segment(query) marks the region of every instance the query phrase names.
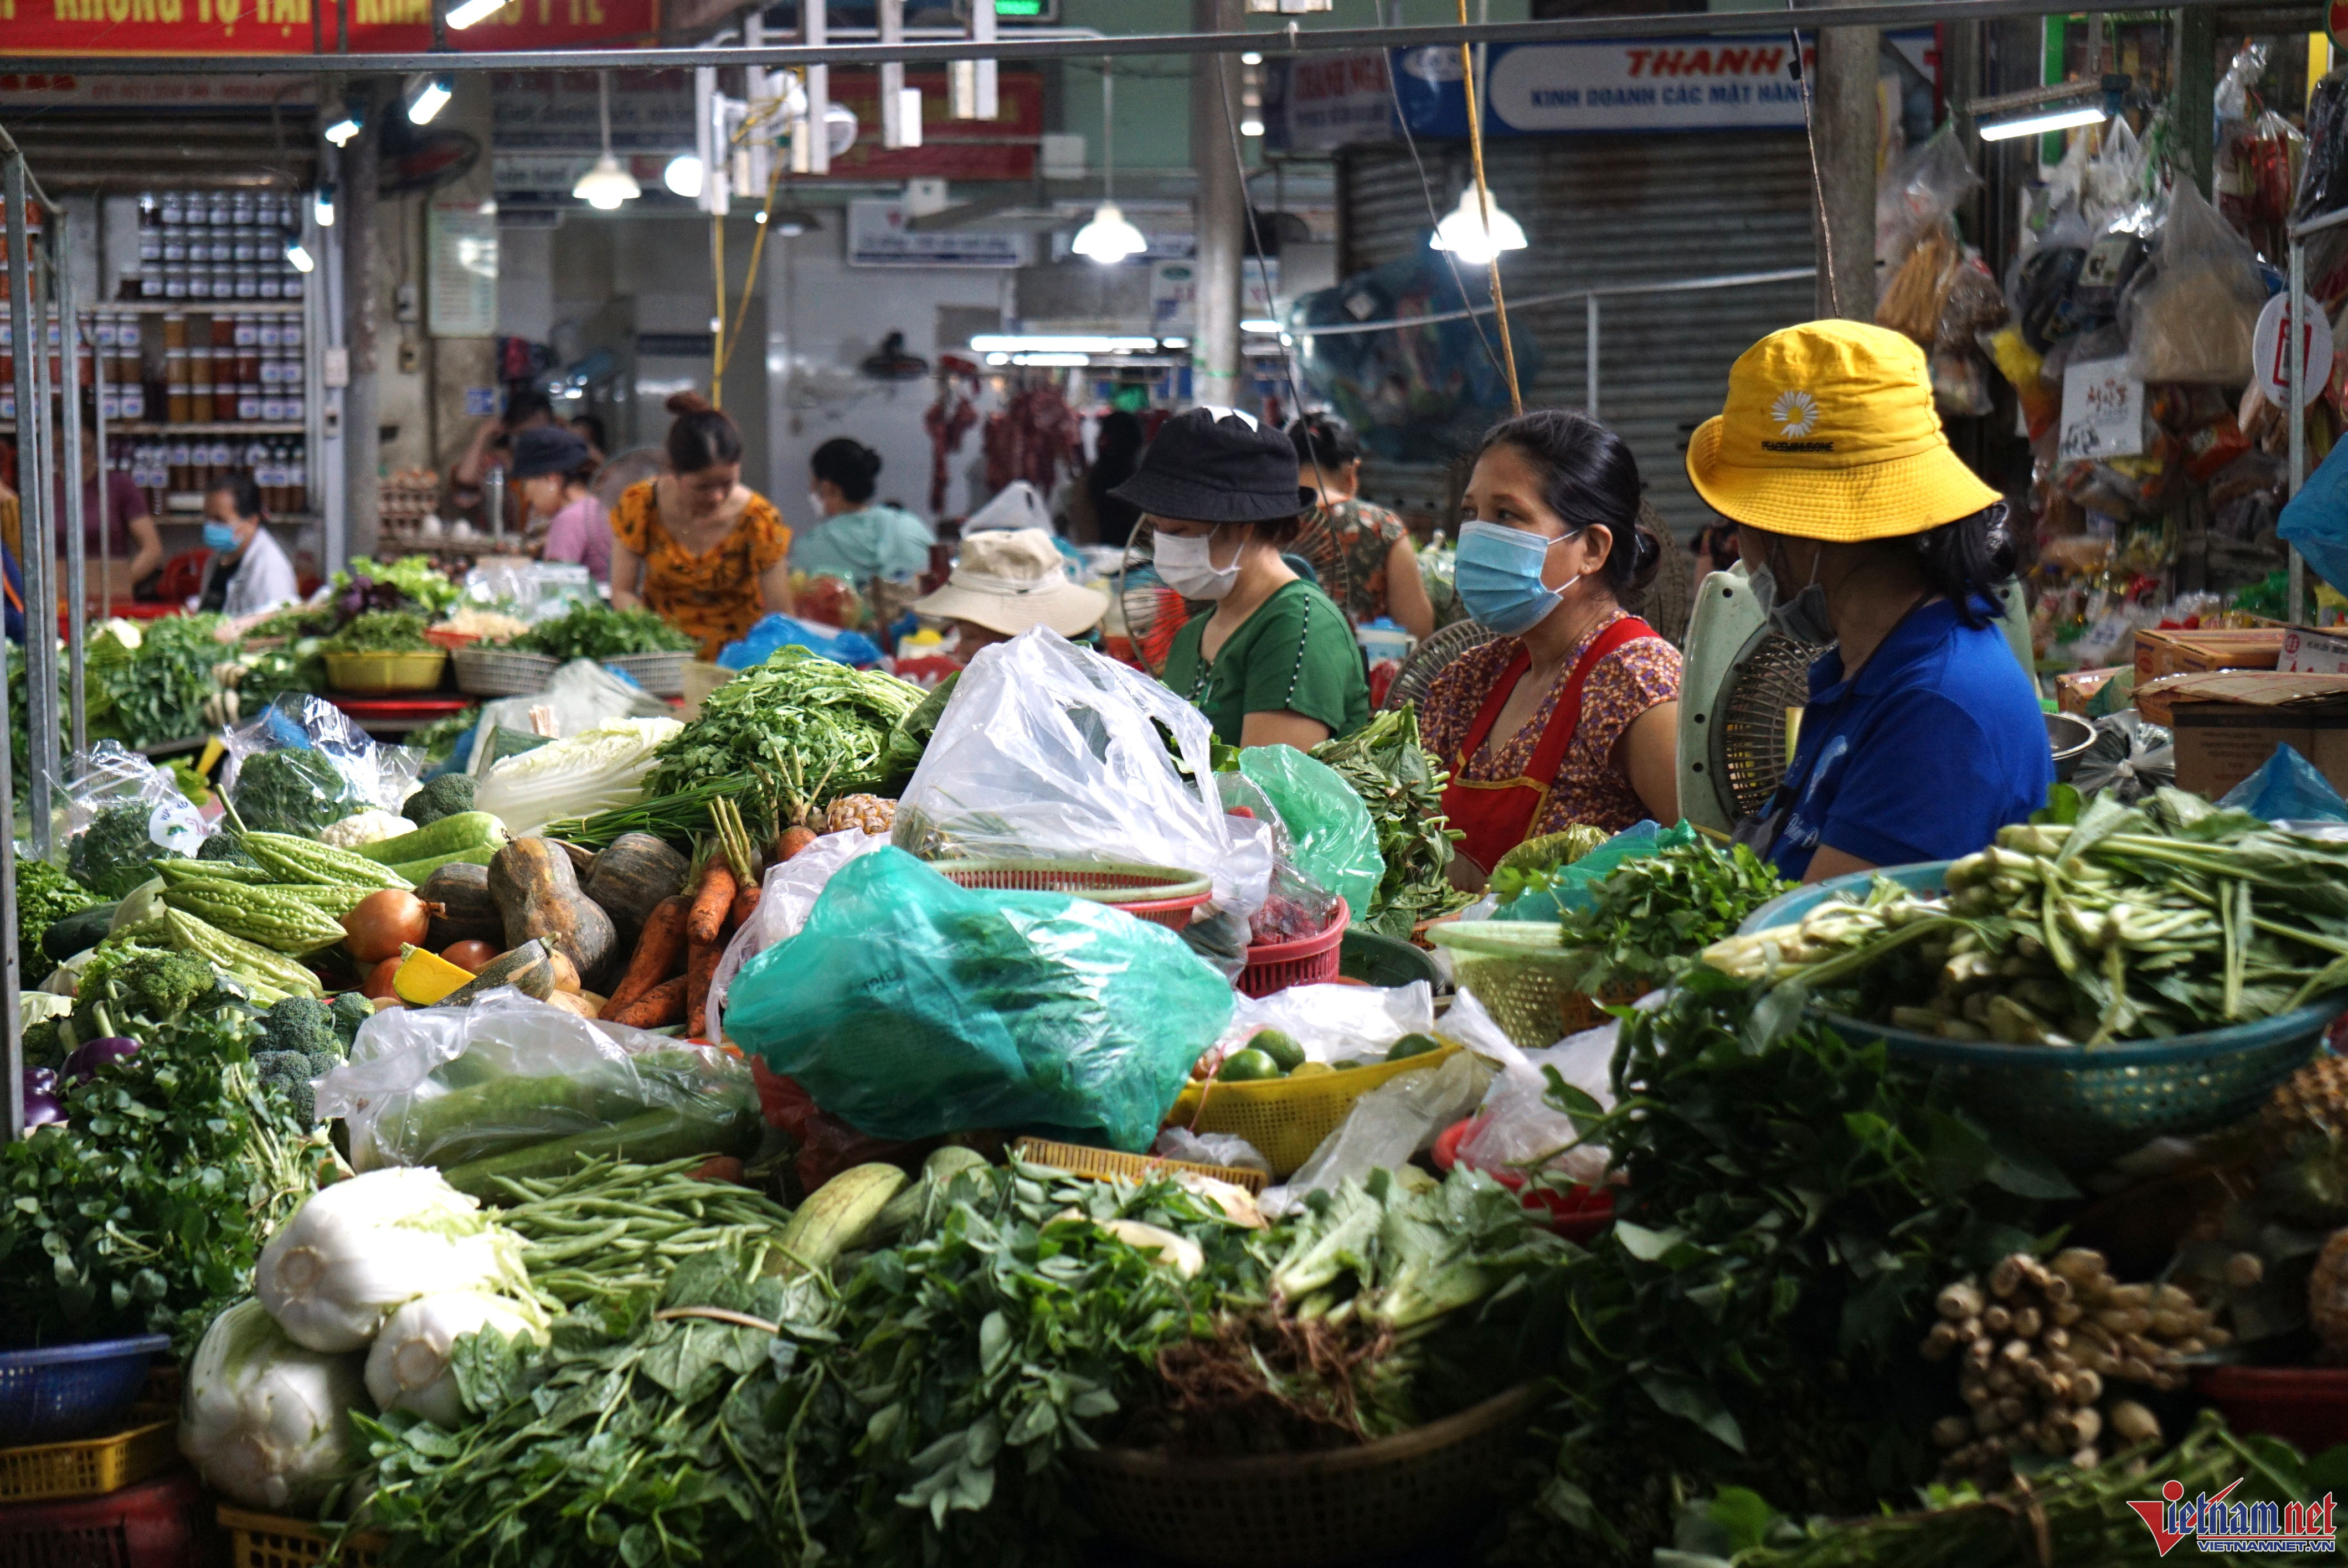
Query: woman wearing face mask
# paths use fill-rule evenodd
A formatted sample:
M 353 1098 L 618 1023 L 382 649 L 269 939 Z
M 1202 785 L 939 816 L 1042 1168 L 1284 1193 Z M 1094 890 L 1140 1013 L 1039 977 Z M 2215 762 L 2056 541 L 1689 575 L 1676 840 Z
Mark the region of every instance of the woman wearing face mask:
M 1756 596 L 1787 636 L 1838 645 L 1813 663 L 1796 756 L 1768 809 L 1738 830 L 1786 876 L 1808 881 L 1879 866 L 1953 858 L 1979 849 L 2042 804 L 2054 773 L 2037 693 L 1996 623 L 1996 593 L 2015 568 L 2003 499 L 1956 458 L 1940 427 L 1922 350 L 1903 334 L 1870 325 L 1826 320 L 1775 333 L 1746 352 L 1731 370 L 1724 413 L 1698 428 L 1687 453 L 1687 473 L 1704 500 L 1738 525 L 1738 546 Z
M 701 658 L 713 661 L 726 643 L 740 639 L 763 613 L 792 610 L 788 560 L 791 535 L 770 502 L 740 482 L 742 439 L 732 419 L 688 391 L 669 397 L 666 407 L 676 415 L 665 445 L 671 473 L 623 490 L 612 518 L 611 598 L 615 610 L 645 606 L 687 634 L 702 640 Z
M 1111 493 L 1146 514 L 1153 531 L 1155 569 L 1169 588 L 1191 601 L 1213 601 L 1212 614 L 1196 615 L 1178 631 L 1160 679 L 1206 714 L 1222 742 L 1242 746 L 1286 743 L 1304 750 L 1366 723 L 1370 708 L 1362 655 L 1342 610 L 1318 589 L 1302 580 L 1281 559 L 1281 548 L 1295 537 L 1313 496 L 1299 486 L 1295 452 L 1285 436 L 1241 413 L 1200 405 L 1169 421 L 1147 450 L 1135 475 Z
M 1465 653 L 1434 680 L 1420 712 L 1424 744 L 1451 768 L 1444 810 L 1466 835 L 1457 847 L 1479 875 L 1454 873 L 1473 886 L 1517 844 L 1581 823 L 1616 832 L 1643 819 L 1678 821 L 1674 739 L 1681 662 L 1678 651 L 1620 603 L 1653 576 L 1663 544 L 1639 522 L 1641 487 L 1634 458 L 1621 438 L 1579 412 L 1540 411 L 1501 423 L 1485 436 L 1464 496 L 1455 579 L 1463 607 L 1501 638 Z
M 819 445 L 810 457 L 811 488 L 808 498 L 818 520 L 798 541 L 790 556 L 793 569 L 832 576 L 860 586 L 879 579 L 902 583 L 927 571 L 936 534 L 928 523 L 894 507 L 874 503 L 875 481 L 882 465 L 880 454 L 848 437 L 836 437 Z
M 237 627 L 252 623 L 299 599 L 295 572 L 284 553 L 264 526 L 257 487 L 249 474 L 238 473 L 213 485 L 205 497 L 204 546 L 211 552 L 201 589 L 192 609 L 222 614 Z

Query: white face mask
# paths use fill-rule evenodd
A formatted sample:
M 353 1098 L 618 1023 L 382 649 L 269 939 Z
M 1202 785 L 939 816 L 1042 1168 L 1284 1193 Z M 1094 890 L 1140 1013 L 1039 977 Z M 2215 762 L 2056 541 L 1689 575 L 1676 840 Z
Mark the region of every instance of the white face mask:
M 1239 572 L 1237 552 L 1229 566 L 1216 567 L 1211 559 L 1212 534 L 1190 538 L 1160 532 L 1154 538 L 1153 562 L 1161 579 L 1186 600 L 1220 600 L 1233 590 Z
M 819 493 L 811 490 L 807 494 L 813 515 L 819 519 L 826 515 L 825 502 Z

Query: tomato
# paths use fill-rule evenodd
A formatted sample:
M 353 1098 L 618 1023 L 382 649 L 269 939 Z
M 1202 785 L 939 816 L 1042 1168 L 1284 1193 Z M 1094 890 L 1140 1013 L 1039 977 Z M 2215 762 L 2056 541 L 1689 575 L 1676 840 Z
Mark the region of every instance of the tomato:
M 369 970 L 360 988 L 362 994 L 380 1004 L 386 1001 L 396 1003 L 398 999 L 395 987 L 395 978 L 402 959 L 396 955 L 380 961 Z
M 489 961 L 498 955 L 498 950 L 488 940 L 468 939 L 454 943 L 441 950 L 439 956 L 469 973 L 477 974 Z

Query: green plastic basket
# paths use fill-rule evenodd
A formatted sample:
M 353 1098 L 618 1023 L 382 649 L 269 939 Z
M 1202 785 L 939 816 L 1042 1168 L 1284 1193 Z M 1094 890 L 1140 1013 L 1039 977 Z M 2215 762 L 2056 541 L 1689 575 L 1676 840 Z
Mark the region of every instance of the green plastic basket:
M 1962 1042 L 1819 1010 L 1819 1016 L 1849 1040 L 1880 1040 L 1893 1058 L 1931 1069 L 1952 1087 L 1960 1102 L 1985 1121 L 2026 1139 L 2047 1156 L 2075 1170 L 2095 1169 L 2158 1136 L 2192 1136 L 2218 1129 L 2255 1112 L 2272 1089 L 2317 1052 L 2326 1030 L 2348 1004 L 2348 992 L 2269 1019 L 2161 1040 L 2097 1047 Z M 1862 872 L 1827 880 L 1783 896 L 1750 915 L 1740 930 L 1749 933 L 1797 923 L 1808 910 L 1837 892 L 1861 890 L 1878 872 Z M 1880 874 L 1915 891 L 1937 892 L 1944 888 L 1947 861 L 1884 869 Z
M 1515 1045 L 1526 1050 L 1541 1049 L 1603 1021 L 1602 1006 L 1636 1000 L 1636 991 L 1592 998 L 1573 985 L 1560 927 L 1552 922 L 1461 921 L 1429 927 L 1428 940 L 1453 952 L 1457 985 L 1478 999 Z
M 1375 987 L 1395 988 L 1423 980 L 1435 987 L 1440 984 L 1440 971 L 1431 956 L 1410 943 L 1358 928 L 1348 928 L 1340 947 L 1340 976 Z

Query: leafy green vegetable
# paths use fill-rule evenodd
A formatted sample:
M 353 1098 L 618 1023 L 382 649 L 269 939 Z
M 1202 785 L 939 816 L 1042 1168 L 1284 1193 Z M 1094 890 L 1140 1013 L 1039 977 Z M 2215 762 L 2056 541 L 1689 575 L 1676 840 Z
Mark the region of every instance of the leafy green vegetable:
M 1627 989 L 1643 990 L 1674 978 L 1694 962 L 1706 945 L 1734 932 L 1748 914 L 1790 886 L 1745 845 L 1722 846 L 1699 835 L 1691 843 L 1626 862 L 1596 885 L 1589 909 L 1568 909 L 1561 917 L 1562 939 L 1572 961 L 1575 988 L 1591 995 Z
M 353 786 L 323 753 L 312 748 L 284 747 L 243 758 L 229 796 L 244 828 L 307 837 L 362 808 L 366 804 Z
M 72 1019 L 77 1038 L 82 1041 L 119 1035 L 146 1040 L 170 1029 L 191 1009 L 213 998 L 215 977 L 210 966 L 176 952 L 117 943 L 108 943 L 80 973 Z
M 1493 868 L 1488 886 L 1504 906 L 1529 893 L 1550 890 L 1558 884 L 1557 871 L 1575 863 L 1610 837 L 1603 828 L 1579 823 L 1561 831 L 1524 841 L 1507 852 Z
M 50 927 L 61 917 L 101 902 L 101 898 L 79 886 L 62 871 L 46 862 L 21 856 L 15 863 L 19 973 L 23 984 L 36 984 L 55 967 L 41 950 L 41 941 Z
M 242 672 L 234 686 L 242 711 L 255 713 L 285 692 L 314 692 L 324 691 L 326 683 L 320 636 L 303 636 L 278 649 L 251 653 L 242 661 Z
M 885 750 L 885 788 L 900 792 L 914 773 L 960 681 L 960 671 L 948 675 L 890 731 Z
M 427 623 L 422 616 L 400 611 L 373 610 L 358 615 L 334 634 L 319 641 L 319 653 L 384 652 L 428 651 L 434 646 L 422 635 Z
M 1441 794 L 1447 776 L 1422 746 L 1415 709 L 1406 708 L 1381 712 L 1354 734 L 1314 748 L 1311 755 L 1332 767 L 1363 800 L 1374 825 L 1385 870 L 1365 917 L 1355 923 L 1385 935 L 1408 940 L 1417 923 L 1462 908 L 1473 897 L 1451 886 L 1447 872 L 1459 832 L 1450 828 L 1441 807 Z
M 295 605 L 281 610 L 247 630 L 247 641 L 277 639 L 296 640 L 322 635 L 334 628 L 337 619 L 335 608 L 331 602 L 314 605 Z
M 404 744 L 421 753 L 433 763 L 444 761 L 452 755 L 458 741 L 478 725 L 481 717 L 481 706 L 476 704 L 411 732 L 404 738 Z
M 130 801 L 100 808 L 85 830 L 67 843 L 66 870 L 75 880 L 100 898 L 118 900 L 152 876 L 149 863 L 165 857 L 187 858 L 156 843 L 149 834 L 153 808 L 145 802 Z
M 883 777 L 886 743 L 891 729 L 928 695 L 917 687 L 879 671 L 860 671 L 790 646 L 717 688 L 704 701 L 700 717 L 661 747 L 644 787 L 647 800 L 720 779 L 738 784 L 745 774 L 761 774 L 779 782 L 792 795 L 818 803 L 877 786 Z
M 515 651 L 537 653 L 566 661 L 582 658 L 595 660 L 633 654 L 689 651 L 698 646 L 697 641 L 675 629 L 652 611 L 639 608 L 619 610 L 602 604 L 578 601 L 560 615 L 540 622 L 509 646 Z
M 103 689 L 108 701 L 104 717 L 91 716 L 90 734 L 119 739 L 138 750 L 202 733 L 205 728 L 203 703 L 221 690 L 213 671 L 230 660 L 232 651 L 213 636 L 222 619 L 213 614 L 163 616 L 140 627 L 126 621 L 110 621 L 89 641 L 87 657 L 88 685 Z
M 335 572 L 332 582 L 338 597 L 347 600 L 353 589 L 363 581 L 376 589 L 371 600 L 379 603 L 383 589 L 391 589 L 398 598 L 416 604 L 426 617 L 437 619 L 454 605 L 462 590 L 427 556 L 412 555 L 384 564 L 365 557 L 352 559 L 347 572 Z

